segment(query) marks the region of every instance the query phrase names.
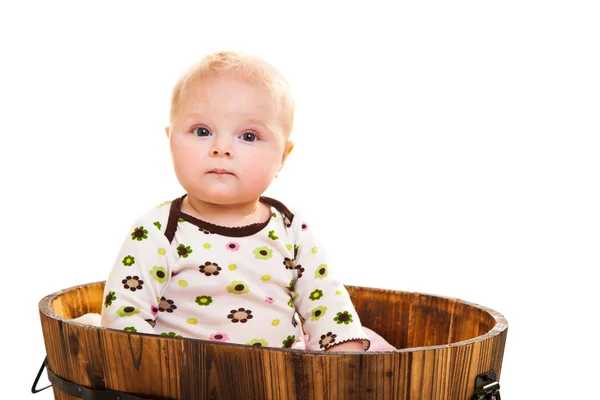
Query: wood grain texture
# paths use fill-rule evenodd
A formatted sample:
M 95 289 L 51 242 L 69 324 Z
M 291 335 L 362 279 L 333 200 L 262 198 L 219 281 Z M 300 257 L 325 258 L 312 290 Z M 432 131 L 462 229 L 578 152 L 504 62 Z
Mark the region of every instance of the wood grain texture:
M 500 375 L 508 325 L 503 315 L 487 308 L 456 299 L 418 293 L 346 286 L 364 325 L 375 331 L 400 350 L 385 352 L 349 353 L 327 353 L 286 349 L 256 348 L 249 346 L 182 338 L 167 338 L 154 335 L 136 334 L 73 323 L 70 319 L 89 313 L 101 312 L 104 281 L 67 289 L 47 296 L 40 301 L 39 306 L 49 368 L 60 377 L 90 388 L 118 390 L 150 398 L 175 399 L 287 399 L 291 400 L 358 399 L 395 399 L 418 400 L 441 399 L 470 399 L 474 393 L 476 376 L 492 369 Z M 54 389 L 55 399 L 70 400 L 74 398 Z

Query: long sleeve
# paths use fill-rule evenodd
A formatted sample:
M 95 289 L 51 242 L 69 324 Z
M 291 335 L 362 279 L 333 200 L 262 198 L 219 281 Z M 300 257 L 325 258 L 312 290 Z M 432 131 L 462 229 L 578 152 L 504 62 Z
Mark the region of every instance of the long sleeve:
M 362 340 L 363 349 L 367 350 L 370 345 L 367 334 L 362 327 L 359 317 L 343 284 L 335 277 L 335 273 L 327 263 L 324 249 L 320 246 L 312 232 L 311 226 L 305 222 L 294 218 L 292 226 L 295 238 L 295 256 L 294 265 L 296 277 L 294 287 L 295 294 L 294 303 L 296 309 L 304 322 L 304 328 L 309 337 L 308 342 L 308 348 L 312 350 L 325 350 L 337 344 L 349 341 Z
M 154 327 L 156 318 L 160 311 L 169 311 L 170 305 L 166 299 L 160 299 L 171 277 L 171 269 L 176 259 L 169 242 L 161 230 L 166 221 L 152 221 L 148 215 L 134 223 L 123 242 L 106 283 L 101 315 L 101 326 L 133 332 L 139 332 L 156 334 Z

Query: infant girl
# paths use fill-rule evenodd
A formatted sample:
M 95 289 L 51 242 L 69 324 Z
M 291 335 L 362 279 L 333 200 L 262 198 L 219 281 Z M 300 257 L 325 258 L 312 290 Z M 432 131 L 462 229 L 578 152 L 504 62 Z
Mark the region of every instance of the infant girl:
M 347 292 L 337 275 L 337 267 L 328 265 L 323 247 L 317 241 L 311 223 L 295 210 L 291 210 L 281 202 L 263 195 L 285 163 L 293 148 L 290 136 L 293 127 L 294 103 L 287 81 L 273 66 L 259 58 L 232 52 L 218 52 L 207 56 L 191 67 L 176 83 L 171 98 L 170 123 L 166 130 L 170 146 L 175 174 L 186 194 L 144 212 L 132 225 L 124 240 L 106 283 L 101 318 L 101 327 L 173 337 L 183 337 L 256 346 L 331 351 L 393 350 L 381 337 L 363 326 Z

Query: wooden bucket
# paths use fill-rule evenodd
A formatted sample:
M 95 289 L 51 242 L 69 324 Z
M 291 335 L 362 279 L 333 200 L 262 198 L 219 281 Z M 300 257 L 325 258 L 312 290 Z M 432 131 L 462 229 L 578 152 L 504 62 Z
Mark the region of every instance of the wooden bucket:
M 287 349 L 259 348 L 243 345 L 133 333 L 84 325 L 69 320 L 87 313 L 100 313 L 103 301 L 104 281 L 68 288 L 45 297 L 38 303 L 47 354 L 47 366 L 56 399 L 90 398 L 98 394 L 114 399 L 279 399 L 407 399 L 416 400 L 439 399 L 473 399 L 477 390 L 482 391 L 498 385 L 491 381 L 489 371 L 495 372 L 499 381 L 507 331 L 507 322 L 501 314 L 487 308 L 456 299 L 416 293 L 360 287 L 346 286 L 364 325 L 377 332 L 399 350 L 382 352 L 350 353 L 328 353 Z

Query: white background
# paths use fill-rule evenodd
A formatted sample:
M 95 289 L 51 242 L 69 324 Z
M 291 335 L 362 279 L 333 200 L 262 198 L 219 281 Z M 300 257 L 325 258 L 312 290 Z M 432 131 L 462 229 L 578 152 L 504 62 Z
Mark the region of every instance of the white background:
M 298 104 L 293 138 L 297 144 L 285 169 L 267 193 L 310 214 L 330 255 L 330 265 L 343 273 L 347 284 L 425 292 L 459 298 L 490 307 L 504 314 L 510 325 L 501 378 L 503 399 L 545 398 L 560 399 L 587 397 L 586 379 L 598 374 L 597 298 L 599 257 L 600 49 L 599 7 L 591 1 L 421 2 L 417 5 L 375 6 L 372 2 L 323 4 L 301 1 L 294 6 L 247 2 L 225 6 L 184 4 L 159 6 L 146 2 L 50 2 L 5 2 L 0 8 L 0 129 L 2 260 L 2 392 L 10 398 L 50 399 L 50 391 L 34 396 L 27 393 L 45 353 L 37 306 L 41 297 L 67 287 L 105 279 L 120 244 L 134 218 L 152 206 L 183 194 L 173 174 L 165 133 L 171 87 L 181 72 L 206 53 L 227 48 L 262 56 L 281 70 L 291 82 Z

